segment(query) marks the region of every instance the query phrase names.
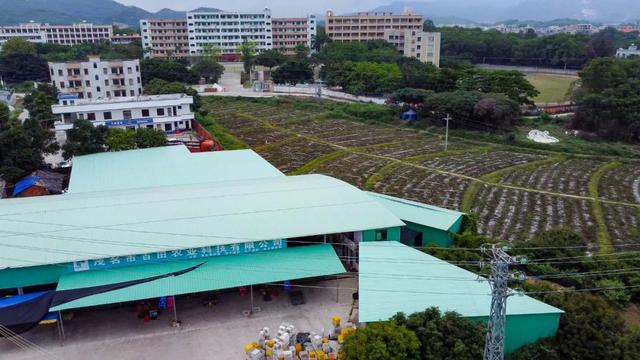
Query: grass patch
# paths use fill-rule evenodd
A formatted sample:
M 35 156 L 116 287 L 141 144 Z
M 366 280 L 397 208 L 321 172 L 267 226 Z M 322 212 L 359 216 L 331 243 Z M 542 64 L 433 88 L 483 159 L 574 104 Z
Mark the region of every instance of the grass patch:
M 577 76 L 553 74 L 533 74 L 526 74 L 526 79 L 541 93 L 533 99 L 537 103 L 552 103 L 563 102 L 567 100 L 567 93 L 573 81 L 578 80 Z
M 382 180 L 385 176 L 401 164 L 401 163 L 397 161 L 388 164 L 384 166 L 379 170 L 367 179 L 363 186 L 364 190 L 371 190 L 374 188 L 375 184 Z
M 304 165 L 288 174 L 290 175 L 300 175 L 307 174 L 314 170 L 318 168 L 325 163 L 331 161 L 344 155 L 349 152 L 346 150 L 338 150 L 338 151 L 321 156 L 310 161 Z
M 209 132 L 218 142 L 225 150 L 230 150 L 245 149 L 249 148 L 248 144 L 234 136 L 234 135 L 230 133 L 222 126 L 216 121 L 214 115 L 208 115 L 204 117 L 197 115 L 196 120 L 209 131 Z
M 597 225 L 597 237 L 600 247 L 600 253 L 609 253 L 613 251 L 612 243 L 608 232 L 604 214 L 599 197 L 599 191 L 598 189 L 600 180 L 605 173 L 621 165 L 620 162 L 614 160 L 604 164 L 593 173 L 588 184 L 589 195 L 595 199 L 592 201 L 594 217 Z

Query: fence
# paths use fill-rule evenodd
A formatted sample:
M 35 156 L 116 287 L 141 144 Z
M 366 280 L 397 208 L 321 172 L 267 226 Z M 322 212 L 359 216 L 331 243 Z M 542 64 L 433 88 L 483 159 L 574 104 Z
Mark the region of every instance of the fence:
M 374 97 L 358 96 L 338 91 L 327 89 L 326 87 L 306 86 L 289 86 L 275 85 L 272 90 L 277 93 L 284 93 L 294 95 L 311 95 L 326 98 L 336 99 L 348 101 L 381 104 L 385 104 L 385 98 Z

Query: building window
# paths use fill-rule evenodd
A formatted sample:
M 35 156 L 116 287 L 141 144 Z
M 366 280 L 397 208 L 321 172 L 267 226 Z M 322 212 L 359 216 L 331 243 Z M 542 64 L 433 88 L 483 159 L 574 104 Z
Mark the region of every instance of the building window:
M 63 71 L 64 70 L 60 69 L 58 71 L 58 76 L 63 76 Z
M 103 74 L 106 74 L 104 75 L 108 74 L 108 69 L 107 68 L 103 68 Z
M 97 82 L 99 80 L 99 76 L 97 75 L 96 74 L 94 78 Z
M 106 91 L 106 97 L 111 97 L 111 92 L 110 91 Z
M 145 117 L 149 117 L 149 109 L 142 109 L 142 116 Z
M 97 86 L 96 90 L 98 91 L 96 92 L 101 92 L 101 90 L 100 86 Z
M 137 83 L 140 84 L 141 82 L 141 78 L 139 77 L 137 77 Z
M 93 121 L 97 118 L 95 118 L 95 113 L 87 113 L 87 120 Z
M 90 86 L 90 81 L 89 80 L 85 80 L 85 85 L 86 87 L 90 87 L 91 85 Z
M 65 88 L 65 84 L 62 80 L 60 83 L 60 88 Z
M 93 63 L 93 68 L 97 68 L 97 63 Z
M 105 120 L 111 120 L 112 118 L 112 113 L 110 112 L 104 112 L 103 115 Z
M 78 115 L 78 119 L 80 120 L 84 120 L 84 115 L 83 113 L 79 113 Z
M 105 86 L 109 86 L 109 80 L 107 79 L 104 80 Z
M 134 85 L 134 80 L 132 78 L 128 79 L 129 81 L 129 85 L 132 86 Z
M 172 124 L 170 123 L 165 123 L 164 126 L 164 130 L 167 131 L 172 131 Z
M 158 108 L 157 110 L 156 108 L 157 115 L 160 116 L 164 116 L 165 114 L 164 108 Z
M 135 91 L 134 90 L 130 90 L 130 96 L 133 96 L 131 97 L 135 96 Z
M 132 69 L 133 68 L 129 67 L 127 69 L 128 74 L 132 74 Z
M 87 98 L 90 98 L 88 99 L 92 98 L 92 93 L 91 92 L 87 92 Z
M 89 75 L 89 73 L 88 69 L 85 68 L 84 71 L 84 75 Z
M 128 120 L 132 118 L 132 115 L 130 110 L 124 110 L 123 113 L 123 118 Z

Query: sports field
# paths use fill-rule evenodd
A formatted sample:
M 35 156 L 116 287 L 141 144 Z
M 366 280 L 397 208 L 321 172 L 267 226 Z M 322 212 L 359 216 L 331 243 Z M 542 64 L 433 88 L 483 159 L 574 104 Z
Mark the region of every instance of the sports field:
M 526 75 L 526 77 L 536 88 L 540 93 L 535 99 L 535 103 L 552 103 L 567 101 L 567 92 L 572 82 L 579 78 L 575 76 L 568 75 L 531 73 Z

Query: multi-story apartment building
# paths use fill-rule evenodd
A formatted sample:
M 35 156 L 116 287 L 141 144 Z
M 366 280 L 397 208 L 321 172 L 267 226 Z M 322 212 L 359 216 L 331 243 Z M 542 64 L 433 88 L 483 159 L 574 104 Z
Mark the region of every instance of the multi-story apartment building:
M 28 41 L 36 43 L 50 43 L 66 45 L 74 45 L 82 43 L 90 43 L 106 41 L 111 41 L 113 34 L 113 27 L 110 25 L 98 25 L 85 22 L 68 25 L 56 25 L 33 23 L 34 22 L 11 26 L 4 26 L 0 27 L 0 45 L 4 44 L 8 39 L 15 37 L 20 37 Z
M 416 58 L 423 62 L 432 64 L 439 68 L 440 58 L 440 53 L 441 33 L 433 32 L 428 32 L 413 30 L 396 30 L 390 29 L 385 31 L 385 40 L 395 46 L 404 56 Z
M 279 50 L 288 55 L 295 54 L 295 49 L 299 44 L 303 44 L 310 49 L 317 33 L 316 27 L 317 27 L 316 19 L 315 15 L 310 15 L 304 18 L 272 18 L 273 49 Z
M 142 86 L 139 60 L 115 60 L 101 61 L 99 57 L 89 57 L 88 61 L 73 61 L 58 63 L 49 63 L 51 82 L 59 90 L 59 94 L 79 98 L 96 99 L 118 97 L 137 96 L 142 94 Z
M 237 49 L 245 39 L 254 42 L 258 51 L 273 49 L 271 10 L 265 8 L 262 12 L 237 12 L 215 11 L 200 11 L 187 13 L 187 20 L 189 47 L 189 55 L 195 55 L 202 54 L 205 47 L 212 46 L 219 48 L 223 60 L 234 60 L 239 58 Z
M 129 128 L 133 129 L 142 127 L 159 129 L 168 132 L 191 129 L 193 125 L 194 114 L 191 110 L 193 98 L 184 94 L 166 94 L 164 95 L 157 95 L 119 98 L 115 99 L 76 99 L 60 100 L 60 104 L 51 106 L 53 115 L 60 115 L 60 120 L 54 123 L 56 130 L 61 131 L 70 129 L 76 120 L 90 120 L 94 126 L 103 125 L 107 127 Z
M 139 21 L 142 39 L 142 45 L 145 52 L 145 57 L 158 58 L 169 58 L 173 59 L 184 58 L 189 55 L 189 41 L 187 23 L 187 19 L 143 19 Z
M 325 27 L 327 36 L 334 41 L 344 42 L 347 41 L 361 41 L 384 40 L 384 36 L 385 30 L 408 30 L 423 31 L 423 17 L 420 15 L 413 15 L 410 10 L 405 10 L 404 14 L 400 15 L 395 15 L 391 13 L 361 13 L 354 15 L 346 15 L 340 16 L 336 15 L 331 11 L 326 12 Z

